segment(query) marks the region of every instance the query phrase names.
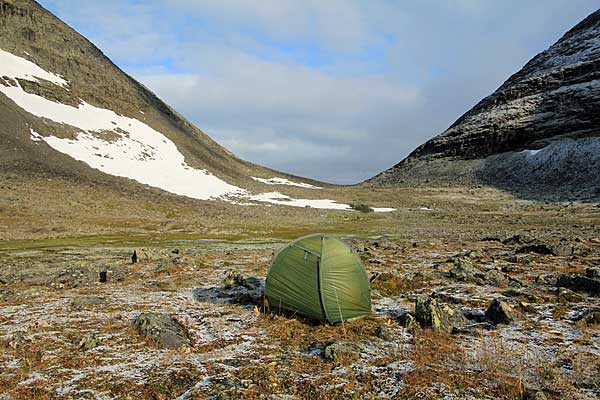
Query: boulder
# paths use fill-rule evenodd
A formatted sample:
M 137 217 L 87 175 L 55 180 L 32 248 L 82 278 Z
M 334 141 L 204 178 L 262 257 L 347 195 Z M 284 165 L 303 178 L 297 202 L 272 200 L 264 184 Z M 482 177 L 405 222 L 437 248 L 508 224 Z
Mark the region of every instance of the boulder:
M 580 302 L 584 300 L 583 296 L 573 291 L 563 287 L 559 287 L 557 290 L 557 301 L 561 303 Z
M 597 295 L 600 294 L 600 279 L 593 279 L 586 276 L 576 275 L 562 274 L 557 278 L 556 287 L 563 287 L 579 292 L 586 292 L 593 295 Z
M 585 272 L 585 276 L 590 279 L 600 279 L 600 269 L 598 268 L 587 268 Z
M 79 297 L 74 299 L 71 304 L 71 307 L 76 309 L 80 309 L 92 306 L 100 305 L 105 303 L 105 299 L 104 297 L 94 296 L 86 296 L 84 297 Z
M 406 312 L 400 315 L 399 315 L 397 319 L 400 325 L 410 332 L 413 332 L 420 327 L 417 321 L 413 315 L 408 312 Z
M 468 258 L 458 257 L 453 260 L 454 266 L 449 272 L 449 276 L 457 281 L 474 283 L 479 284 L 484 284 L 486 278 L 486 274 L 474 267 L 472 263 Z
M 499 324 L 507 324 L 511 323 L 514 319 L 514 312 L 511 306 L 507 303 L 498 299 L 494 299 L 489 306 L 485 312 L 486 316 L 490 321 L 496 325 Z
M 360 349 L 356 345 L 348 343 L 342 343 L 334 342 L 326 345 L 323 350 L 323 357 L 327 360 L 336 362 L 345 361 L 357 361 L 360 357 Z
M 145 312 L 137 316 L 134 321 L 137 333 L 153 341 L 158 345 L 163 348 L 177 349 L 183 347 L 190 347 L 191 343 L 182 327 L 167 314 L 163 313 Z
M 77 342 L 77 348 L 81 349 L 82 350 L 90 350 L 101 345 L 101 340 L 94 335 L 92 334 L 87 334 L 80 338 Z
M 454 327 L 464 326 L 466 319 L 461 312 L 458 312 L 446 305 L 442 306 L 439 305 L 436 300 L 428 296 L 418 296 L 415 305 L 415 318 L 421 328 L 430 328 L 434 330 L 444 331 L 450 333 Z
M 555 255 L 555 254 L 551 248 L 545 244 L 537 243 L 539 244 L 530 244 L 519 247 L 516 251 L 516 253 L 520 254 L 525 253 L 534 253 L 544 255 Z
M 574 318 L 574 322 L 575 321 L 581 324 L 590 325 L 600 325 L 600 309 L 589 309 L 581 313 Z

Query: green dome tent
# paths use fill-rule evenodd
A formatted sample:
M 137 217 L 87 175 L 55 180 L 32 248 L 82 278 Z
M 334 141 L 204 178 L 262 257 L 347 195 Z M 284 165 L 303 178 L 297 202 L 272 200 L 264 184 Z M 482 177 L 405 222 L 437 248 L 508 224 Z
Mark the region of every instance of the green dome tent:
M 281 308 L 323 322 L 334 323 L 371 314 L 371 305 L 369 283 L 364 267 L 360 259 L 348 246 L 338 239 L 321 234 L 316 234 L 300 238 L 287 245 L 276 254 L 266 280 L 265 296 L 270 308 Z

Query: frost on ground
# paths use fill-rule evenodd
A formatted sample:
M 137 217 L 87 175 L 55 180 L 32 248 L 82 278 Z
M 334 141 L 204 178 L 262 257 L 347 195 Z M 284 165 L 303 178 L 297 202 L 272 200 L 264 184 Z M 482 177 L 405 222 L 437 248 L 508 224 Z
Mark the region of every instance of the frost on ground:
M 76 107 L 50 100 L 38 95 L 26 92 L 17 79 L 33 81 L 45 80 L 61 87 L 66 87 L 70 84 L 60 76 L 46 71 L 32 62 L 0 49 L 0 76 L 9 80 L 6 85 L 0 83 L 0 91 L 23 109 L 37 117 L 77 128 L 76 138 L 64 138 L 43 135 L 30 129 L 32 141 L 45 143 L 54 149 L 105 173 L 134 180 L 175 194 L 203 200 L 217 200 L 227 201 L 240 205 L 250 205 L 243 200 L 250 200 L 288 206 L 346 210 L 351 207 L 331 200 L 294 199 L 282 194 L 267 193 L 252 195 L 247 190 L 228 183 L 206 170 L 194 168 L 187 164 L 183 155 L 172 141 L 160 132 L 137 119 L 120 115 L 110 110 L 90 105 L 81 99 Z M 252 179 L 268 184 L 287 185 L 313 189 L 321 189 L 310 184 L 293 182 L 282 178 L 265 179 L 252 177 Z M 110 134 L 110 140 L 105 139 L 106 134 Z
M 2 264 L 8 266 L 0 272 L 0 317 L 0 390 L 7 399 L 28 398 L 219 398 L 226 395 L 232 398 L 376 398 L 529 398 L 543 395 L 547 398 L 595 399 L 599 394 L 600 334 L 597 323 L 577 321 L 577 317 L 600 307 L 598 294 L 563 292 L 571 297 L 558 298 L 555 278 L 563 272 L 593 275 L 600 248 L 600 240 L 579 239 L 575 257 L 519 252 L 522 235 L 505 241 L 491 240 L 469 242 L 469 252 L 456 242 L 418 243 L 388 239 L 356 239 L 348 240 L 364 261 L 372 283 L 373 316 L 335 326 L 318 325 L 297 317 L 260 312 L 261 293 L 272 255 L 285 241 L 276 240 L 252 240 L 233 242 L 180 242 L 138 250 L 139 264 L 129 264 L 130 248 L 53 248 L 43 252 L 14 250 L 0 253 Z M 132 320 L 142 312 L 166 313 L 183 328 L 192 346 L 169 351 L 137 333 Z M 421 329 L 410 323 L 416 297 L 425 294 L 472 319 L 451 333 Z M 502 299 L 514 309 L 514 319 L 507 325 L 478 321 L 494 298 Z M 107 269 L 108 283 L 99 283 L 97 271 Z M 233 272 L 239 273 L 245 280 L 223 281 Z

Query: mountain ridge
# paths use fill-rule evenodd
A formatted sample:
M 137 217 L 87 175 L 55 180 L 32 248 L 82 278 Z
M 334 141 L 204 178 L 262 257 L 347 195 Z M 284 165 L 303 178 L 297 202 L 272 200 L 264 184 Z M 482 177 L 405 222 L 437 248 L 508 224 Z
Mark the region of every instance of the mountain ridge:
M 370 184 L 389 186 L 422 182 L 436 182 L 444 184 L 463 183 L 483 183 L 495 185 L 505 189 L 518 191 L 518 186 L 524 187 L 534 184 L 542 192 L 556 193 L 556 188 L 568 195 L 570 190 L 582 195 L 582 185 L 589 196 L 593 195 L 600 182 L 594 175 L 586 172 L 584 167 L 600 166 L 600 160 L 594 156 L 579 165 L 577 174 L 569 174 L 569 162 L 588 147 L 581 139 L 587 138 L 591 145 L 600 135 L 600 20 L 600 9 L 587 17 L 567 32 L 554 44 L 533 58 L 522 68 L 510 77 L 493 93 L 483 99 L 454 122 L 447 130 L 418 147 L 398 164 L 368 180 Z M 542 153 L 523 153 L 536 156 L 531 164 L 516 153 L 543 149 Z M 511 162 L 522 167 L 521 174 L 510 173 Z M 566 178 L 574 181 L 571 188 L 558 188 Z M 571 149 L 561 156 L 558 148 L 561 143 Z M 546 154 L 546 160 L 541 159 Z

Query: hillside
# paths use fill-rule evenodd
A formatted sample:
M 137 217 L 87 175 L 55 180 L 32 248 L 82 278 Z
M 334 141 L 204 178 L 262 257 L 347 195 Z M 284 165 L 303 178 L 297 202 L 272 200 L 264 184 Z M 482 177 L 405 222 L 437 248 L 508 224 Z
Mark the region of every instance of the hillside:
M 240 159 L 221 146 L 166 104 L 148 89 L 120 69 L 89 41 L 32 0 L 0 0 L 0 156 L 0 185 L 7 194 L 0 201 L 0 238 L 3 231 L 11 232 L 12 216 L 19 214 L 31 216 L 33 225 L 52 225 L 67 214 L 87 219 L 109 212 L 111 220 L 129 215 L 148 216 L 148 203 L 167 210 L 180 205 L 202 208 L 203 223 L 225 212 L 238 222 L 243 214 L 262 216 L 263 211 L 249 210 L 250 206 L 269 206 L 284 214 L 306 212 L 307 208 L 341 210 L 351 210 L 347 196 L 329 185 L 271 170 Z M 90 199 L 105 199 L 90 207 L 77 207 Z M 326 189 L 334 189 L 334 199 Z
M 395 185 L 427 183 L 453 184 L 476 183 L 487 183 L 528 196 L 584 198 L 593 197 L 600 186 L 600 176 L 597 172 L 600 165 L 600 48 L 600 9 L 584 19 L 547 50 L 537 55 L 492 94 L 482 100 L 441 134 L 421 145 L 404 160 L 367 182 L 378 185 Z

